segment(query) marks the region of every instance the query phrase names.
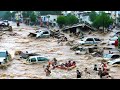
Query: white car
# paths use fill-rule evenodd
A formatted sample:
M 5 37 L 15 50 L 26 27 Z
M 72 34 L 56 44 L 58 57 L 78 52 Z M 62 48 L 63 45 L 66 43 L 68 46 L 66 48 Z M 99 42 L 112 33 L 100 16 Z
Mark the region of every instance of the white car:
M 27 60 L 27 62 L 32 63 L 33 63 L 46 62 L 50 60 L 46 57 L 44 56 L 30 56 Z
M 104 54 L 103 57 L 105 61 L 106 59 L 106 61 L 115 59 L 120 58 L 120 55 L 116 54 Z
M 8 56 L 9 58 L 9 53 L 5 50 L 0 50 L 0 65 L 3 64 L 7 63 L 5 62 L 9 60 Z
M 115 43 L 115 41 L 110 41 L 109 40 L 108 45 L 114 45 Z
M 101 42 L 102 41 L 98 38 L 85 38 L 82 40 L 77 42 L 82 45 L 87 44 L 97 44 Z
M 110 65 L 119 64 L 120 64 L 120 59 L 116 59 L 114 60 L 106 62 Z
M 114 41 L 118 39 L 118 38 L 119 37 L 115 36 L 109 39 L 110 41 Z
M 8 20 L 3 20 L 5 21 L 0 21 L 0 24 L 5 26 L 9 26 L 9 24 Z
M 34 33 L 31 33 L 27 36 L 30 36 L 38 38 L 41 37 L 39 38 L 46 37 L 50 37 L 50 31 L 48 30 L 38 30 Z
M 118 36 L 120 33 L 120 31 L 117 31 L 113 33 L 110 37 Z

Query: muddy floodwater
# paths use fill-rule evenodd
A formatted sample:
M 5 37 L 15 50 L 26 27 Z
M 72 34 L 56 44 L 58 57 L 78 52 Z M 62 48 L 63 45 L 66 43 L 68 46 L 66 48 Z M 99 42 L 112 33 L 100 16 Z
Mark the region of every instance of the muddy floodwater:
M 97 72 L 93 71 L 93 68 L 94 64 L 101 64 L 99 63 L 101 62 L 97 61 L 97 57 L 92 57 L 88 55 L 76 55 L 74 51 L 70 50 L 70 46 L 67 46 L 65 41 L 63 44 L 63 46 L 57 44 L 57 39 L 54 38 L 54 40 L 52 37 L 48 38 L 37 39 L 28 37 L 29 32 L 34 32 L 35 30 L 35 28 L 33 27 L 27 26 L 23 24 L 22 23 L 20 27 L 16 27 L 16 24 L 11 22 L 11 24 L 13 28 L 13 32 L 11 32 L 5 31 L 4 34 L 0 40 L 1 44 L 0 45 L 0 49 L 5 49 L 9 51 L 12 56 L 13 59 L 10 66 L 5 70 L 0 69 L 0 78 L 3 79 L 75 79 L 76 77 L 76 69 L 78 69 L 83 72 L 82 79 L 99 79 L 99 77 L 97 74 Z M 46 76 L 43 68 L 43 65 L 46 65 L 47 63 L 32 64 L 27 64 L 25 59 L 17 59 L 20 58 L 14 55 L 14 54 L 16 50 L 20 50 L 24 52 L 26 51 L 43 55 L 47 57 L 51 60 L 56 57 L 59 62 L 60 63 L 65 62 L 69 60 L 73 60 L 76 61 L 77 67 L 72 70 L 69 71 L 57 69 L 51 70 L 51 74 L 50 76 Z M 120 78 L 120 67 L 110 67 L 110 75 L 117 79 Z M 109 37 L 110 34 L 103 37 L 101 36 L 95 35 L 96 37 L 100 37 L 108 41 Z M 91 74 L 86 74 L 82 71 L 87 67 Z M 14 36 L 12 36 L 13 33 L 18 33 Z M 68 40 L 69 38 L 67 34 Z M 93 34 L 92 36 L 94 36 Z

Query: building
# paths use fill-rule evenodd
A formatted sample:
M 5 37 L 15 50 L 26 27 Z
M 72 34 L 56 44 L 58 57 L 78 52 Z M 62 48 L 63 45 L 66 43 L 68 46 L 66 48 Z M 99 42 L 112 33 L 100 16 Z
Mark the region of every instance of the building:
M 58 15 L 43 15 L 45 16 L 41 16 L 42 22 L 45 23 L 49 22 L 52 26 L 57 26 L 57 21 L 56 23 Z

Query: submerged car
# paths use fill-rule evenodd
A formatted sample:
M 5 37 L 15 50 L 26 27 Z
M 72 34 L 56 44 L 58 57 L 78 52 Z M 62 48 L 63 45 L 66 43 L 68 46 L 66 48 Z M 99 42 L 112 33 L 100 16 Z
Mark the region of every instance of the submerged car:
M 97 44 L 101 42 L 102 41 L 98 38 L 86 38 L 80 41 L 77 42 L 82 45 L 89 44 L 93 44 L 91 45 L 96 44 Z
M 46 62 L 50 60 L 46 57 L 44 56 L 30 56 L 27 60 L 27 62 L 32 63 L 40 63 L 38 62 L 42 63 L 40 62 Z
M 9 60 L 11 59 L 8 57 L 10 57 L 10 53 L 9 55 L 8 51 L 4 50 L 0 50 L 0 65 L 3 64 L 4 64 Z
M 75 54 L 86 54 L 88 52 L 88 48 L 78 47 L 75 52 Z
M 104 60 L 108 60 L 106 61 L 111 60 L 115 59 L 120 58 L 120 55 L 116 54 L 104 54 L 103 56 Z
M 120 31 L 117 31 L 113 33 L 110 37 L 114 37 L 119 35 L 120 33 Z
M 115 36 L 109 39 L 110 41 L 114 41 L 118 39 L 118 36 Z
M 50 36 L 50 31 L 48 30 L 38 30 L 34 33 L 30 33 L 28 36 L 39 38 L 51 37 Z
M 110 65 L 120 64 L 120 59 L 116 59 L 114 60 L 106 62 Z

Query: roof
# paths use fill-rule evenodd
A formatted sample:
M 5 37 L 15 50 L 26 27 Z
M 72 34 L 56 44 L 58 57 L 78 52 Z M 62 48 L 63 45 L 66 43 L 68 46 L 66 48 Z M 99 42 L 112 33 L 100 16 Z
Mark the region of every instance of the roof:
M 6 52 L 8 50 L 0 50 L 0 52 Z
M 28 58 L 32 59 L 31 58 L 43 57 L 46 57 L 44 56 L 31 56 Z

